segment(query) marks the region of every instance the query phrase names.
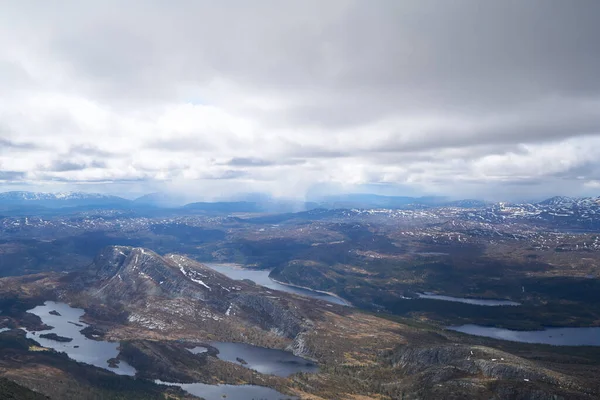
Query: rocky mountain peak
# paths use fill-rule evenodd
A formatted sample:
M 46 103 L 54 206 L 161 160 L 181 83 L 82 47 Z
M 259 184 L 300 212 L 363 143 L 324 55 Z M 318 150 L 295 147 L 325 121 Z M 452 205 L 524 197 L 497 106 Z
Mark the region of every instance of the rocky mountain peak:
M 148 249 L 124 246 L 110 246 L 101 251 L 95 259 L 89 272 L 93 278 L 91 293 L 96 297 L 113 300 L 125 300 L 132 301 L 144 299 L 150 296 L 177 297 L 183 296 L 206 301 L 208 293 L 212 292 L 212 288 L 201 280 L 201 274 L 189 265 L 194 262 L 183 257 L 178 259 L 163 257 Z M 218 296 L 220 291 L 216 290 L 214 295 Z
M 305 319 L 292 307 L 286 306 L 288 300 L 281 302 L 273 298 L 273 293 L 259 286 L 241 281 L 233 280 L 214 270 L 182 255 L 170 254 L 163 256 L 145 248 L 122 246 L 111 246 L 104 249 L 98 254 L 90 267 L 74 287 L 76 292 L 96 301 L 123 306 L 136 315 L 133 320 L 155 321 L 151 326 L 167 326 L 166 322 L 155 322 L 162 318 L 152 305 L 160 304 L 172 311 L 166 304 L 183 302 L 191 306 L 200 315 L 211 315 L 213 319 L 232 318 L 231 310 L 235 309 L 235 318 L 282 336 L 293 338 L 303 330 Z M 277 298 L 281 299 L 286 296 L 282 293 Z

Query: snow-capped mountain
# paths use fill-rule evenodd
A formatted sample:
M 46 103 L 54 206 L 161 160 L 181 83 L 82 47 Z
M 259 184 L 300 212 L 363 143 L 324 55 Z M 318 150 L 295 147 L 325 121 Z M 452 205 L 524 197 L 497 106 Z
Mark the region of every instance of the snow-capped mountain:
M 48 193 L 40 192 L 18 191 L 11 191 L 9 192 L 4 192 L 0 193 L 0 200 L 20 200 L 25 201 L 48 200 L 56 200 L 61 199 L 65 200 L 84 199 L 107 199 L 111 198 L 116 199 L 121 199 L 120 197 L 107 195 L 98 193 L 76 192 L 66 192 Z
M 65 192 L 51 193 L 20 191 L 0 192 L 0 205 L 4 206 L 21 207 L 35 206 L 40 207 L 56 208 L 84 206 L 123 206 L 128 205 L 130 201 L 121 197 L 97 193 L 75 192 Z
M 571 197 L 563 196 L 555 196 L 544 200 L 537 203 L 535 204 L 542 206 L 558 206 L 572 204 L 576 199 Z

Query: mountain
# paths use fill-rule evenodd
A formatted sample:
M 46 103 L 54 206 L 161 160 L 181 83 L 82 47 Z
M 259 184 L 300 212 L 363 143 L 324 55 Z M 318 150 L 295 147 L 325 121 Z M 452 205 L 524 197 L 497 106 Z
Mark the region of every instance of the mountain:
M 0 192 L 0 207 L 5 208 L 30 207 L 61 208 L 78 207 L 123 207 L 131 205 L 131 201 L 120 197 L 96 193 L 76 192 L 46 193 L 22 191 Z
M 180 207 L 187 202 L 181 197 L 165 193 L 157 192 L 155 193 L 150 193 L 135 199 L 132 203 L 136 206 L 144 206 L 164 208 Z
M 560 206 L 569 205 L 575 202 L 576 200 L 575 198 L 564 196 L 555 196 L 544 200 L 537 203 L 535 204 L 542 206 Z
M 188 204 L 183 207 L 183 209 L 189 211 L 219 213 L 252 213 L 263 212 L 264 208 L 259 203 L 251 202 L 245 202 L 241 201 L 239 202 L 197 202 Z
M 320 205 L 320 207 L 327 208 L 388 208 L 392 209 L 401 208 L 418 205 L 427 206 L 441 205 L 448 200 L 444 197 L 429 196 L 425 197 L 387 196 L 363 193 L 354 193 L 350 194 L 341 194 L 322 197 L 312 200 Z
M 307 203 L 291 200 L 271 199 L 266 200 L 252 201 L 231 201 L 209 202 L 198 202 L 187 204 L 182 208 L 183 210 L 204 212 L 209 213 L 284 213 L 302 211 L 318 207 L 316 203 Z
M 247 325 L 292 339 L 303 330 L 303 319 L 300 314 L 269 298 L 262 288 L 245 282 L 235 281 L 203 265 L 183 256 L 170 254 L 163 257 L 148 249 L 123 246 L 110 246 L 101 251 L 87 270 L 75 276 L 70 289 L 76 298 L 86 298 L 89 304 L 105 303 L 117 308 L 125 308 L 130 314 L 130 319 L 147 327 L 161 327 L 174 319 L 173 314 L 181 316 L 181 311 L 173 311 L 184 307 L 190 313 L 181 319 L 181 327 L 195 325 L 195 318 L 209 318 L 214 321 L 220 321 L 233 312 L 236 316 L 235 320 L 242 321 Z
M 494 203 L 492 203 L 480 200 L 472 199 L 463 199 L 465 200 L 461 200 L 451 201 L 447 203 L 443 203 L 443 205 L 447 207 L 468 208 L 483 208 L 487 206 L 489 206 Z

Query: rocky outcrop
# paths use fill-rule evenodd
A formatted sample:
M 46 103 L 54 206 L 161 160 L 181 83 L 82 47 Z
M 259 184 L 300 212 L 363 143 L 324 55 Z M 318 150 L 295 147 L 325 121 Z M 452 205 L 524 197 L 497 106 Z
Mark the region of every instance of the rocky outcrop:
M 297 334 L 292 344 L 287 347 L 287 350 L 292 352 L 294 355 L 305 358 L 314 359 L 314 356 L 310 348 L 307 344 L 306 339 L 306 331 Z
M 119 358 L 125 361 L 139 371 L 140 377 L 151 380 L 156 379 L 161 379 L 176 382 L 183 382 L 192 383 L 198 380 L 198 371 L 204 370 L 207 363 L 208 353 L 204 353 L 194 354 L 186 349 L 182 344 L 171 342 L 162 342 L 143 340 L 134 340 L 121 343 Z
M 7 379 L 0 376 L 0 398 L 5 399 L 37 400 L 47 400 L 51 398 L 36 392 Z
M 286 309 L 281 303 L 258 294 L 253 294 L 239 293 L 233 301 L 244 313 L 248 320 L 253 322 L 265 330 L 274 331 L 282 336 L 293 338 L 297 336 L 303 329 L 303 320 L 301 316 L 290 309 Z
M 226 319 L 230 323 L 247 324 L 288 339 L 293 339 L 306 328 L 306 319 L 282 293 L 275 297 L 261 286 L 234 280 L 186 257 L 174 254 L 161 256 L 147 249 L 122 246 L 111 246 L 101 252 L 87 271 L 79 275 L 72 285 L 72 293 L 79 298 L 84 294 L 86 310 L 112 310 L 114 315 L 125 315 L 127 323 L 136 323 L 153 330 L 184 329 L 200 323 L 213 324 Z
M 486 377 L 500 379 L 532 379 L 544 381 L 553 384 L 559 384 L 558 378 L 548 371 L 543 371 L 537 366 L 526 360 L 495 349 L 476 346 L 450 345 L 439 346 L 423 347 L 404 346 L 394 353 L 391 358 L 393 365 L 401 368 L 408 374 L 418 373 L 430 368 L 442 366 L 451 366 L 471 375 L 481 374 Z
M 141 248 L 135 248 L 123 246 L 113 246 L 105 249 L 95 258 L 93 266 L 89 270 L 91 279 L 95 281 L 89 293 L 104 300 L 117 301 L 132 301 L 150 296 L 176 297 L 183 296 L 202 300 L 206 299 L 207 288 L 192 281 L 184 274 L 179 266 L 151 251 Z
M 533 398 L 540 399 L 549 399 L 571 398 L 556 394 L 571 389 L 580 391 L 585 389 L 571 378 L 540 366 L 535 363 L 496 349 L 480 346 L 454 345 L 414 346 L 408 345 L 400 347 L 387 356 L 394 368 L 399 368 L 405 376 L 418 382 L 443 386 L 447 384 L 468 386 L 473 385 L 473 379 L 483 377 L 490 383 L 485 388 L 493 394 L 493 399 Z M 527 397 L 515 397 L 518 392 L 519 396 L 526 392 Z M 515 389 L 515 384 L 524 388 Z

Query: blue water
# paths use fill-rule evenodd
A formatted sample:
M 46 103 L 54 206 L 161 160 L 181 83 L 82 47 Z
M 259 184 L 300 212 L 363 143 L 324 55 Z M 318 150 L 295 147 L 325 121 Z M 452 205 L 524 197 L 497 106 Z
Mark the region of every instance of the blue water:
M 285 395 L 270 388 L 252 385 L 211 385 L 199 383 L 186 384 L 182 383 L 173 383 L 156 380 L 154 383 L 172 386 L 178 386 L 189 393 L 193 395 L 201 397 L 207 400 L 250 400 L 254 399 L 267 400 L 297 399 L 297 397 L 289 396 Z
M 324 293 L 308 289 L 281 284 L 274 281 L 269 277 L 270 270 L 260 270 L 246 269 L 230 264 L 224 264 L 204 263 L 209 267 L 223 274 L 232 279 L 239 280 L 247 279 L 252 281 L 257 284 L 265 287 L 271 289 L 295 294 L 307 297 L 310 297 L 341 305 L 349 305 L 348 302 L 341 298 Z
M 289 352 L 281 350 L 271 349 L 251 345 L 242 343 L 220 342 L 210 342 L 209 344 L 219 350 L 218 358 L 222 360 L 239 364 L 264 374 L 269 374 L 286 377 L 297 372 L 318 372 L 318 366 L 309 360 L 296 356 Z M 244 360 L 247 364 L 243 364 L 237 360 L 238 357 Z
M 423 293 L 418 293 L 419 298 L 438 300 L 444 301 L 459 302 L 469 304 L 484 306 L 516 306 L 521 305 L 520 303 L 507 300 L 500 300 L 478 299 L 466 298 L 454 297 L 450 296 L 438 295 L 427 292 Z
M 87 339 L 80 331 L 89 325 L 79 320 L 84 313 L 83 309 L 71 307 L 64 303 L 47 301 L 42 305 L 27 311 L 40 317 L 43 323 L 54 328 L 41 331 L 28 331 L 24 328 L 27 337 L 36 341 L 42 346 L 66 353 L 71 359 L 99 367 L 121 375 L 135 375 L 136 370 L 125 362 L 121 360 L 117 368 L 113 368 L 108 365 L 108 360 L 117 356 L 119 343 Z M 249 363 L 245 366 L 264 373 L 270 373 L 281 376 L 286 376 L 299 371 L 315 371 L 319 368 L 308 361 L 287 352 L 237 343 L 214 342 L 210 344 L 220 350 L 219 359 L 239 363 L 235 357 L 240 357 Z M 270 388 L 252 385 L 212 385 L 200 383 L 187 384 L 171 383 L 156 381 L 156 383 L 179 386 L 191 394 L 199 396 L 209 400 L 223 400 L 224 396 L 229 400 L 240 400 L 257 399 L 266 400 L 297 399 L 294 397 L 286 396 Z M 70 342 L 60 342 L 39 337 L 39 334 L 54 333 L 60 336 L 74 339 Z M 197 347 L 189 350 L 196 354 L 207 350 L 203 347 Z M 60 315 L 49 314 L 56 310 Z M 9 329 L 4 327 L 1 332 Z
M 53 329 L 33 332 L 25 330 L 27 338 L 37 341 L 41 346 L 61 352 L 65 352 L 71 359 L 103 368 L 120 375 L 135 375 L 135 369 L 124 361 L 120 361 L 117 368 L 113 368 L 108 365 L 108 360 L 117 356 L 119 352 L 119 343 L 87 339 L 80 331 L 89 325 L 80 321 L 80 317 L 84 314 L 84 310 L 79 308 L 73 308 L 66 304 L 51 301 L 47 301 L 42 305 L 27 311 L 40 317 L 43 323 L 53 327 Z M 60 336 L 72 338 L 72 342 L 60 342 L 39 337 L 39 334 L 55 333 Z M 54 309 L 60 316 L 50 314 Z M 79 327 L 71 322 L 78 323 Z
M 504 340 L 519 342 L 545 344 L 561 346 L 600 346 L 600 327 L 575 327 L 547 328 L 543 330 L 533 331 L 517 331 L 499 328 L 467 324 L 467 325 L 448 327 L 447 329 L 468 334 Z

